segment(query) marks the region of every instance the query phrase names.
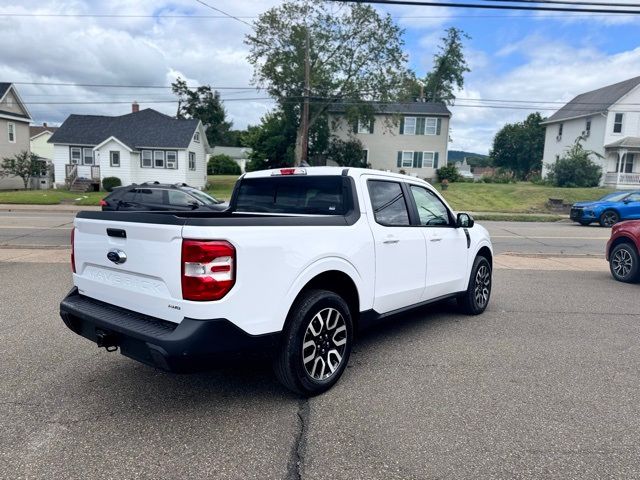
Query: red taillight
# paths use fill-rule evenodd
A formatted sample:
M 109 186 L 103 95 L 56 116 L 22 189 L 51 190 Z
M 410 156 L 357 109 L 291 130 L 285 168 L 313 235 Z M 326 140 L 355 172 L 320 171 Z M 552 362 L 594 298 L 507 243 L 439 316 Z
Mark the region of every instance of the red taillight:
M 182 295 L 184 300 L 203 301 L 210 301 L 222 299 L 235 284 L 235 248 L 227 241 L 215 241 L 183 240 L 182 247 Z
M 72 272 L 76 274 L 75 259 L 75 247 L 74 243 L 75 233 L 75 227 L 73 227 L 71 231 L 70 244 L 71 242 L 71 259 L 70 257 Z
M 102 198 L 99 202 L 99 206 L 103 207 L 108 205 L 108 203 L 103 199 Z

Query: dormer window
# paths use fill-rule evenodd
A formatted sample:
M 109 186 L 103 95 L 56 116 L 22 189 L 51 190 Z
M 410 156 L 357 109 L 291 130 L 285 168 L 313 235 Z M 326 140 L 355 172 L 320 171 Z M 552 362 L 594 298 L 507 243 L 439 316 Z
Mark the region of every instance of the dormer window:
M 199 132 L 195 132 L 193 138 L 194 142 L 199 143 L 200 141 L 200 137 Z

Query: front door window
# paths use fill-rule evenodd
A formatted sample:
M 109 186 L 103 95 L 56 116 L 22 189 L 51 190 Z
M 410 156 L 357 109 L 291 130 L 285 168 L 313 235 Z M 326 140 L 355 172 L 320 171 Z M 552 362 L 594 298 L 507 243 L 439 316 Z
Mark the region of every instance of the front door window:
M 623 173 L 632 173 L 633 171 L 634 158 L 634 154 L 625 154 L 622 159 L 617 165 L 617 169 L 616 172 Z

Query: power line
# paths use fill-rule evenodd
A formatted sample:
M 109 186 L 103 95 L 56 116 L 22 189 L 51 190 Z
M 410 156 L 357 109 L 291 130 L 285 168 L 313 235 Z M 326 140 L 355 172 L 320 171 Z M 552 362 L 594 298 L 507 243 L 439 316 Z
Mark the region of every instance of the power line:
M 15 81 L 17 82 L 10 82 L 17 85 L 49 86 L 79 87 L 100 88 L 129 88 L 152 89 L 171 89 L 173 86 L 153 85 L 133 85 L 111 84 L 85 84 L 75 83 L 53 82 L 33 82 Z M 214 90 L 260 90 L 260 87 L 243 87 L 218 86 L 214 87 L 210 87 Z M 189 86 L 187 88 L 195 89 L 199 87 Z
M 481 9 L 508 10 L 537 11 L 568 12 L 601 13 L 623 13 L 633 15 L 640 15 L 640 9 L 627 10 L 609 9 L 592 9 L 573 7 L 551 7 L 539 5 L 534 6 L 524 5 L 509 5 L 466 3 L 453 3 L 450 1 L 430 1 L 390 0 L 329 0 L 338 3 L 354 3 L 373 4 L 395 6 L 410 6 L 445 7 L 458 8 Z
M 594 6 L 617 7 L 633 7 L 640 8 L 640 4 L 605 2 L 577 1 L 563 0 L 482 0 L 486 2 L 518 3 L 541 4 L 577 5 L 582 6 Z
M 236 16 L 229 14 L 226 12 L 205 2 L 201 0 L 194 0 L 198 3 L 207 7 L 224 15 L 248 26 L 252 29 L 254 29 L 254 26 L 248 22 Z

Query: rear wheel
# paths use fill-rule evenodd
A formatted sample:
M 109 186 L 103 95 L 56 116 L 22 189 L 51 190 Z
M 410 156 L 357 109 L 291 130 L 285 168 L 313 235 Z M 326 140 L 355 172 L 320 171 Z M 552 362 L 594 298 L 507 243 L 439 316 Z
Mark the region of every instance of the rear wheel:
M 485 257 L 477 256 L 474 261 L 470 277 L 467 291 L 458 298 L 458 303 L 464 313 L 471 315 L 477 315 L 483 313 L 489 302 L 491 292 L 492 280 L 492 271 L 490 262 Z
M 622 282 L 633 283 L 638 281 L 639 273 L 639 262 L 638 253 L 633 245 L 625 242 L 614 247 L 609 256 L 610 270 L 614 279 Z
M 345 301 L 335 293 L 323 290 L 311 290 L 302 294 L 293 306 L 288 318 L 279 352 L 274 362 L 274 372 L 283 385 L 296 393 L 306 396 L 313 396 L 328 390 L 337 382 L 347 365 L 352 347 L 353 331 L 351 314 Z
M 613 210 L 607 210 L 602 213 L 600 217 L 599 222 L 602 227 L 611 227 L 615 224 L 619 222 L 620 218 L 617 212 Z

